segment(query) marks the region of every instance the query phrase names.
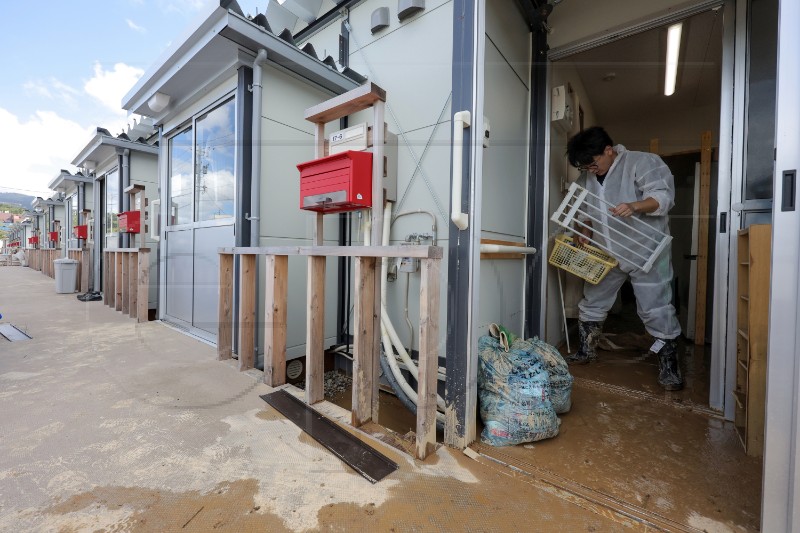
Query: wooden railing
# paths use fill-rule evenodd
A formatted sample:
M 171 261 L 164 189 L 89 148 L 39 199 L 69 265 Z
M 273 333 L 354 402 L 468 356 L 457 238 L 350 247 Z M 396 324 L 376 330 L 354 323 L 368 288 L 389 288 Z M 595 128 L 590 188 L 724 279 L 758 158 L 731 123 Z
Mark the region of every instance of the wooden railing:
M 253 367 L 255 354 L 257 296 L 256 291 L 256 265 L 259 256 L 265 256 L 265 272 L 266 286 L 262 289 L 265 298 L 264 335 L 264 382 L 272 387 L 285 384 L 288 263 L 288 256 L 308 256 L 305 402 L 312 405 L 324 399 L 324 298 L 326 257 L 355 257 L 355 304 L 354 311 L 352 425 L 358 427 L 370 420 L 378 422 L 378 407 L 380 316 L 374 313 L 376 300 L 380 298 L 380 258 L 412 257 L 421 259 L 418 395 L 416 434 L 416 456 L 423 460 L 435 446 L 438 355 L 439 300 L 440 268 L 442 248 L 430 246 L 390 246 L 360 247 L 314 246 L 308 247 L 220 248 L 219 321 L 217 344 L 219 360 L 230 359 L 232 355 L 233 319 L 234 255 L 240 256 L 239 281 L 239 370 L 247 370 Z
M 122 248 L 103 251 L 103 302 L 107 305 L 130 316 L 140 322 L 146 322 L 148 318 L 149 278 L 149 248 Z
M 43 273 L 43 274 L 55 279 L 55 270 L 53 262 L 54 260 L 59 258 L 61 254 L 61 250 L 59 249 L 47 248 L 43 249 L 33 249 L 25 250 L 28 260 L 28 266 Z

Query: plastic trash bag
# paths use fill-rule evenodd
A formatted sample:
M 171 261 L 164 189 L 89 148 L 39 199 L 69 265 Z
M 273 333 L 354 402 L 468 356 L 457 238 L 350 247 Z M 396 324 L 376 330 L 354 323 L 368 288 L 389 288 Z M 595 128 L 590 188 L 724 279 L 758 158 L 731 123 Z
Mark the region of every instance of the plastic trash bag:
M 485 427 L 481 434 L 481 441 L 494 446 L 506 446 L 552 438 L 558 434 L 559 421 L 550 398 L 550 377 L 545 363 L 538 354 L 517 348 L 516 342 L 507 353 L 499 340 L 489 336 L 482 336 L 479 340 L 478 391 L 481 416 Z
M 535 337 L 527 340 L 519 339 L 513 344 L 514 348 L 533 353 L 542 360 L 549 374 L 550 392 L 550 399 L 556 414 L 562 414 L 568 412 L 571 408 L 571 392 L 574 379 L 569 371 L 567 362 L 556 348 Z

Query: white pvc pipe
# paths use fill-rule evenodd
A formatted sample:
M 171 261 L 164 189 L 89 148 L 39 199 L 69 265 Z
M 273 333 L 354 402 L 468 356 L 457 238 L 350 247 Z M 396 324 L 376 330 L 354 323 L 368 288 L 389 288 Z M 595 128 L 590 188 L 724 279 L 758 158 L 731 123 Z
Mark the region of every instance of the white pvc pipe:
M 463 134 L 463 130 L 471 125 L 471 117 L 469 111 L 460 111 L 455 113 L 453 120 L 453 154 L 452 169 L 453 175 L 451 197 L 451 219 L 458 229 L 464 231 L 468 226 L 468 215 L 461 211 L 462 187 Z
M 487 244 L 480 244 L 480 253 L 509 253 L 532 254 L 537 253 L 537 249 L 533 247 L 521 247 L 509 245 Z

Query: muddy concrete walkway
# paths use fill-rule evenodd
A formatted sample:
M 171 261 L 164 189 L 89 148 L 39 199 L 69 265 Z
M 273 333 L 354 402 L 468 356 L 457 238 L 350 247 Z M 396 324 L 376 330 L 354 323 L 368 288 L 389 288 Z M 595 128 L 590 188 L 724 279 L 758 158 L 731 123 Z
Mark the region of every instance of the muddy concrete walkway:
M 591 531 L 646 530 L 642 524 L 604 509 L 594 510 L 514 476 L 510 469 L 469 459 L 459 451 L 442 448 L 423 463 L 380 441 L 381 428 L 374 424 L 358 434 L 401 465 L 399 470 L 373 486 L 258 398 L 273 389 L 261 383 L 260 371 L 239 373 L 232 364 L 215 361 L 215 349 L 156 322 L 138 324 L 98 302 L 82 303 L 72 295 L 55 294 L 53 280 L 26 267 L 0 267 L 0 322 L 13 323 L 33 339 L 13 343 L 0 338 L 0 531 L 562 531 Z M 348 412 L 326 401 L 318 407 L 331 417 L 346 420 Z

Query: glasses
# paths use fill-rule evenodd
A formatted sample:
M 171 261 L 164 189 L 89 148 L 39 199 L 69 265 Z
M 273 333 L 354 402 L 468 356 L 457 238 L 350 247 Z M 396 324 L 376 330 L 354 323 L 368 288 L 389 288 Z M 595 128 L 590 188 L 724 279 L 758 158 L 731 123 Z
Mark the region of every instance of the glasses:
M 598 161 L 601 156 L 602 158 L 602 153 L 601 155 L 596 157 L 591 164 L 580 165 L 576 167 L 577 169 L 578 170 L 582 172 L 599 169 Z

